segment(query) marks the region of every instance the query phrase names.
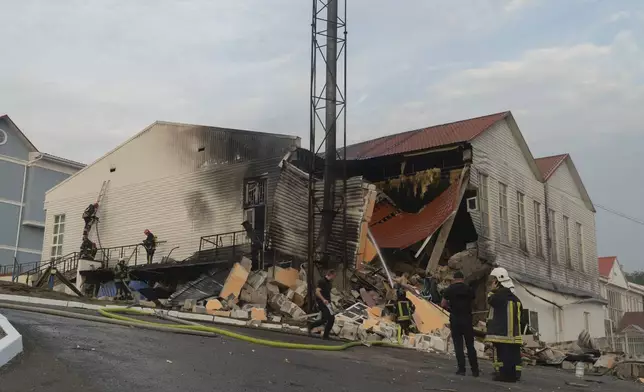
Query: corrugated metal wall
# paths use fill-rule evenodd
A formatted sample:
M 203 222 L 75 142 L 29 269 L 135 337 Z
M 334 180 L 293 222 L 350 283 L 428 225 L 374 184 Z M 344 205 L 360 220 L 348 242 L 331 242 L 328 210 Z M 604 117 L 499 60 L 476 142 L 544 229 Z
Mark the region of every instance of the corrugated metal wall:
M 270 234 L 272 247 L 281 253 L 305 260 L 308 256 L 308 174 L 288 163 L 284 162 L 274 198 L 273 213 L 271 221 Z M 362 222 L 364 218 L 367 201 L 366 195 L 369 190 L 375 191 L 375 187 L 364 182 L 362 177 L 353 177 L 347 180 L 347 234 L 346 239 L 343 232 L 343 217 L 341 211 L 334 219 L 332 235 L 329 245 L 329 253 L 340 261 L 343 256 L 345 243 L 350 266 L 355 264 Z M 316 196 L 319 208 L 322 209 L 323 193 L 323 181 L 316 181 Z M 336 207 L 340 212 L 341 200 L 342 181 L 337 181 L 336 188 Z M 321 221 L 320 211 L 316 214 L 315 233 L 315 238 L 318 238 Z

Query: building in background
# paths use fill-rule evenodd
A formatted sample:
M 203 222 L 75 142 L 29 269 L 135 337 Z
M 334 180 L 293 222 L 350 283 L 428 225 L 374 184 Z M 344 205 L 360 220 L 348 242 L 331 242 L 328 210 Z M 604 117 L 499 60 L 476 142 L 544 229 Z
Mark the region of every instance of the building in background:
M 0 258 L 1 274 L 10 276 L 15 260 L 18 264 L 35 263 L 43 259 L 42 253 L 45 222 L 44 200 L 46 191 L 55 186 L 84 167 L 82 164 L 40 152 L 7 115 L 0 115 Z M 59 227 L 64 227 L 64 221 L 59 223 Z
M 300 145 L 299 137 L 167 122 L 156 122 L 46 193 L 45 202 L 47 214 L 43 256 L 55 258 L 78 252 L 81 244 L 84 223 L 80 216 L 86 207 L 97 200 L 101 188 L 105 185 L 105 192 L 100 202 L 98 213 L 100 221 L 90 232 L 90 239 L 103 249 L 115 248 L 128 249 L 127 254 L 117 251 L 107 254 L 99 252 L 98 258 L 112 263 L 121 256 L 130 258 L 129 264 L 145 263 L 145 251 L 137 245 L 145 238 L 144 230 L 149 229 L 160 241 L 152 262 L 157 262 L 170 254 L 174 260 L 182 260 L 198 251 L 203 243 L 202 237 L 212 236 L 204 243 L 208 247 L 230 245 L 245 239 L 246 235 L 241 223 L 247 220 L 260 235 L 266 231 L 273 204 L 273 197 L 281 170 L 279 164 L 284 157 Z M 62 229 L 58 223 L 62 221 L 66 223 Z
M 620 332 L 620 326 L 623 327 L 622 322 L 625 314 L 631 312 L 635 313 L 640 312 L 644 312 L 644 287 L 627 281 L 621 265 L 616 256 L 611 256 L 607 257 L 598 257 L 598 263 L 602 296 L 608 301 L 605 314 L 605 320 L 607 336 L 613 333 Z
M 451 151 L 461 151 L 460 166 L 465 162 L 470 166 L 466 196 L 470 200 L 473 191 L 479 205 L 472 209 L 468 203 L 467 210 L 476 229 L 475 238 L 479 248 L 478 255 L 506 268 L 517 283 L 516 290 L 529 317 L 532 328 L 538 331 L 543 342 L 574 341 L 585 327 L 593 337 L 604 337 L 604 300 L 600 294 L 596 254 L 595 210 L 571 159 L 567 154 L 535 160 L 511 112 L 504 112 L 430 127 L 375 139 L 347 147 L 347 158 L 369 165 L 374 160 L 403 155 L 406 160 L 387 175 L 392 179 L 409 170 L 409 161 L 419 157 L 431 157 Z M 452 218 L 437 223 L 433 229 L 447 230 L 450 234 L 445 240 L 449 243 L 453 237 L 462 236 L 468 224 L 457 225 Z M 447 157 L 442 160 L 441 173 L 458 164 Z M 431 241 L 432 232 L 423 232 L 427 239 L 424 244 Z M 437 243 L 441 243 L 441 235 L 439 230 Z

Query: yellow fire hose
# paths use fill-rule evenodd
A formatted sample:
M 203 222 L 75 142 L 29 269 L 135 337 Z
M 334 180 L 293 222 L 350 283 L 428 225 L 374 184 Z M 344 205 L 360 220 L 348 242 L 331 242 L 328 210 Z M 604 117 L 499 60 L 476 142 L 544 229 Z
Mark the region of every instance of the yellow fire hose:
M 180 325 L 174 324 L 167 324 L 147 321 L 121 315 L 122 313 L 150 316 L 151 314 L 135 309 L 125 308 L 103 308 L 98 310 L 103 317 L 89 315 L 55 309 L 29 306 L 0 302 L 0 308 L 19 310 L 59 316 L 126 326 L 136 327 L 153 330 L 203 336 L 215 336 L 220 335 L 252 343 L 278 348 L 326 351 L 340 351 L 359 346 L 380 346 L 400 348 L 400 345 L 380 341 L 367 343 L 357 341 L 334 345 L 294 343 L 258 338 L 212 326 L 185 324 Z

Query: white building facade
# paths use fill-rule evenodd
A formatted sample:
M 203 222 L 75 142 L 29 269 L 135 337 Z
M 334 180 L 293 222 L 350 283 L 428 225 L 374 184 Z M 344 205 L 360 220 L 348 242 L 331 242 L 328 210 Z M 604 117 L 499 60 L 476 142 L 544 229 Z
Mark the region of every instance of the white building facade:
M 626 312 L 644 312 L 644 287 L 627 281 L 621 266 L 616 256 L 598 258 L 598 263 L 600 275 L 601 293 L 608 303 L 605 310 L 605 325 L 607 337 L 612 333 L 617 333 L 622 319 Z
M 587 329 L 593 337 L 604 337 L 604 305 L 600 295 L 598 276 L 594 209 L 568 154 L 555 158 L 534 159 L 512 115 L 503 118 L 471 141 L 473 149 L 473 168 L 470 181 L 479 188 L 479 211 L 471 214 L 480 234 L 480 243 L 494 244 L 489 257 L 508 270 L 516 282 L 516 291 L 529 315 L 531 326 L 539 332 L 540 339 L 546 342 L 559 342 L 575 340 L 583 329 Z
M 159 243 L 154 261 L 158 261 L 172 252 L 172 259 L 181 260 L 199 251 L 200 237 L 243 230 L 241 224 L 245 219 L 265 226 L 271 210 L 272 199 L 280 169 L 278 165 L 283 156 L 301 143 L 298 137 L 166 122 L 156 122 L 95 162 L 47 192 L 45 200 L 46 217 L 43 256 L 57 258 L 79 251 L 84 225 L 81 215 L 84 209 L 96 200 L 104 183 L 106 188 L 98 210 L 100 222 L 91 230 L 90 237 L 101 248 L 118 247 L 140 243 L 144 237 L 143 230 L 148 229 L 156 235 Z

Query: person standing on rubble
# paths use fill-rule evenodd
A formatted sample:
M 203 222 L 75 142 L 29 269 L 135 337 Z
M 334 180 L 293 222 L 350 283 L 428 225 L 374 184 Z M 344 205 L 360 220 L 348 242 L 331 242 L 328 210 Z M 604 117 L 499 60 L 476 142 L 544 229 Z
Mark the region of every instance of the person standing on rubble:
M 311 334 L 311 330 L 320 326 L 325 325 L 323 339 L 328 340 L 335 321 L 335 317 L 332 313 L 330 308 L 331 304 L 331 297 L 332 283 L 336 276 L 335 270 L 331 269 L 326 272 L 325 276 L 320 279 L 315 290 L 315 299 L 317 306 L 320 311 L 322 316 L 320 320 L 314 322 L 308 325 L 309 336 Z
M 495 372 L 495 381 L 510 382 L 516 382 L 520 380 L 522 368 L 521 363 L 521 349 L 522 345 L 521 322 L 522 304 L 514 292 L 514 285 L 505 268 L 496 268 L 491 271 L 490 280 L 491 291 L 488 295 L 488 302 L 490 309 L 487 324 L 486 342 L 492 343 L 494 348 L 493 364 Z
M 154 235 L 149 229 L 145 229 L 144 234 L 146 235 L 146 239 L 142 243 L 146 251 L 147 257 L 147 262 L 148 264 L 152 263 L 153 256 L 155 252 L 157 243 L 157 239 Z
M 475 297 L 474 291 L 464 282 L 464 274 L 460 271 L 454 272 L 454 282 L 444 291 L 441 306 L 450 310 L 450 325 L 455 354 L 457 359 L 457 375 L 466 375 L 466 367 L 464 351 L 464 341 L 467 352 L 472 374 L 475 378 L 479 376 L 479 368 L 477 354 L 474 345 L 474 335 L 472 309 L 472 304 Z

